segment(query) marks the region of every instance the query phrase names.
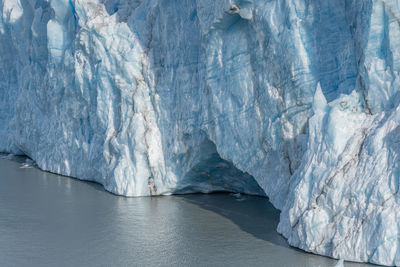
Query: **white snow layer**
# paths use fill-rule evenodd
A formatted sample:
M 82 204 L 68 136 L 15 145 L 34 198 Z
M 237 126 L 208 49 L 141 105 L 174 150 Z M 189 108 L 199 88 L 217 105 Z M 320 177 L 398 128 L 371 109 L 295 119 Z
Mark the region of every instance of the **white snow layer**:
M 0 152 L 28 155 L 42 169 L 100 183 L 108 190 L 117 194 L 132 196 L 194 192 L 230 191 L 268 196 L 274 205 L 282 211 L 278 231 L 288 238 L 290 244 L 311 252 L 342 259 L 400 266 L 400 200 L 399 189 L 400 167 L 400 0 L 341 0 L 319 1 L 295 0 L 52 0 L 0 0 Z

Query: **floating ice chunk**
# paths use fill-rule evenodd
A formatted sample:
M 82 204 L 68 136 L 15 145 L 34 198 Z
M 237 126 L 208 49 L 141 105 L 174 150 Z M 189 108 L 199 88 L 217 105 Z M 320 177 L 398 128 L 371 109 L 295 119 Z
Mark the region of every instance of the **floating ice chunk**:
M 236 198 L 240 198 L 241 196 L 241 194 L 239 193 L 235 193 L 231 195 L 234 196 Z
M 344 267 L 344 260 L 342 259 L 340 259 L 335 266 L 336 267 Z

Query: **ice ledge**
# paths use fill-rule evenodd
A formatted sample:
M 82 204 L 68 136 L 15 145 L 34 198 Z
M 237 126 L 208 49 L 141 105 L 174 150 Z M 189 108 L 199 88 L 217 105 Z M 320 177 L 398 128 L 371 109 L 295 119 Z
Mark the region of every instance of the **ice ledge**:
M 291 244 L 312 252 L 348 260 L 365 261 L 390 265 L 400 263 L 397 241 L 399 225 L 397 215 L 399 174 L 398 160 L 400 65 L 400 33 L 398 23 L 399 5 L 397 0 L 375 1 L 304 1 L 300 0 L 274 1 L 152 1 L 97 0 L 83 1 L 40 0 L 18 1 L 0 0 L 0 107 L 0 151 L 29 155 L 42 169 L 66 175 L 99 182 L 109 191 L 128 196 L 172 193 L 179 191 L 200 191 L 227 190 L 268 195 L 272 203 L 282 210 L 279 231 L 286 236 Z

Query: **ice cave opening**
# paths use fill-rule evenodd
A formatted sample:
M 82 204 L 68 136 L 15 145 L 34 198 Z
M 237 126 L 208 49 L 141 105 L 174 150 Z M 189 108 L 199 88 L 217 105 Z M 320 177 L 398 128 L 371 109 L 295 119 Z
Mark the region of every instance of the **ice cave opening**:
M 196 164 L 184 175 L 183 179 L 178 182 L 177 189 L 172 193 L 176 194 L 197 193 L 229 192 L 234 193 L 242 193 L 252 195 L 267 196 L 253 176 L 236 168 L 232 162 L 223 159 L 219 154 L 214 143 L 209 140 L 206 140 L 200 145 L 199 158 Z

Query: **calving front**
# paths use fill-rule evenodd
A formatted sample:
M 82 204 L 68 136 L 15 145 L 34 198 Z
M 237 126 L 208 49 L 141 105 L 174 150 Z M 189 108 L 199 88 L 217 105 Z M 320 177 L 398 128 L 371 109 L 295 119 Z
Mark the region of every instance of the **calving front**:
M 98 182 L 113 193 L 130 196 L 195 192 L 229 191 L 268 196 L 273 204 L 282 211 L 278 229 L 293 245 L 312 252 L 343 259 L 393 265 L 400 264 L 398 238 L 400 206 L 398 194 L 400 171 L 398 164 L 400 66 L 400 4 L 398 0 L 377 1 L 316 1 L 292 0 L 263 1 L 153 0 L 134 1 L 114 0 L 0 0 L 0 152 L 29 155 L 43 170 Z

